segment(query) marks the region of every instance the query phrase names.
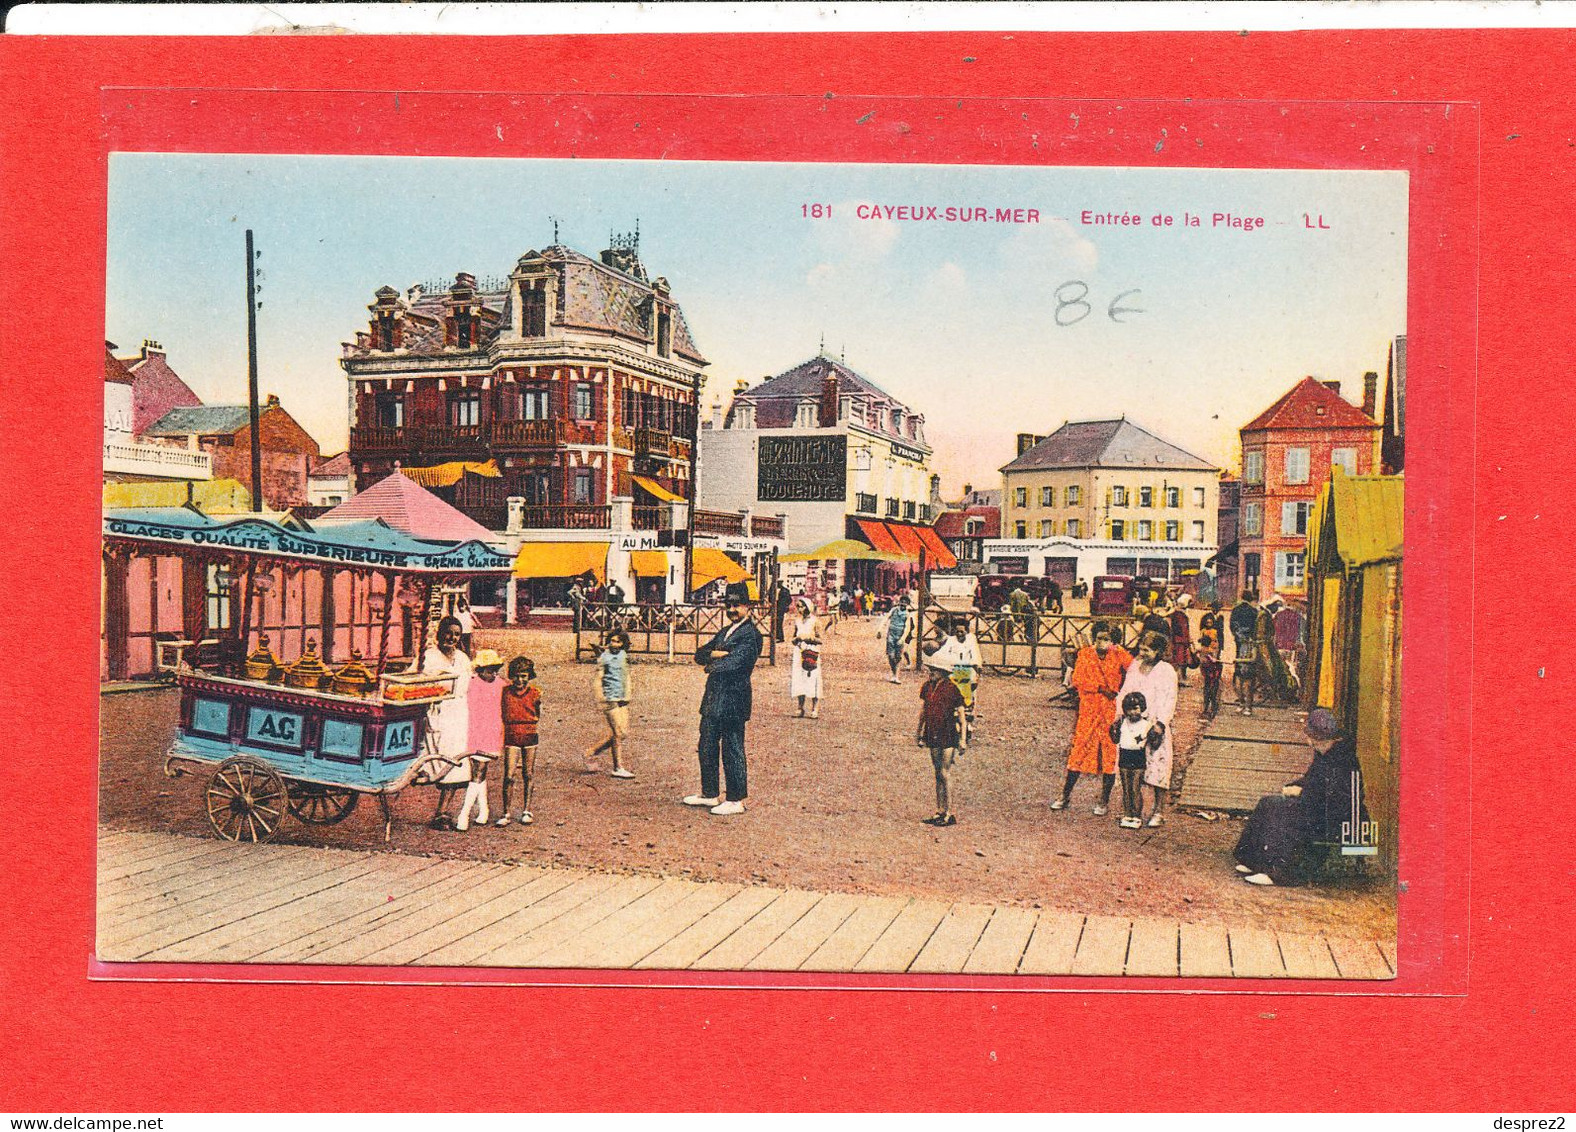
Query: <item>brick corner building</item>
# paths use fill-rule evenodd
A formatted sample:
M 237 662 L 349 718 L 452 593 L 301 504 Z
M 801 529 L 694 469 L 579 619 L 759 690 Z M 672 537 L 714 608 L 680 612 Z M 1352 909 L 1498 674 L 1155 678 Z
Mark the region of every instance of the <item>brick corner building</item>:
M 1240 429 L 1242 464 L 1239 521 L 1239 588 L 1267 599 L 1272 591 L 1298 598 L 1304 594 L 1308 525 L 1314 502 L 1334 465 L 1341 465 L 1349 476 L 1368 475 L 1378 471 L 1381 426 L 1374 418 L 1378 373 L 1365 374 L 1362 408 L 1343 399 L 1340 380 L 1302 379 L 1262 413 Z

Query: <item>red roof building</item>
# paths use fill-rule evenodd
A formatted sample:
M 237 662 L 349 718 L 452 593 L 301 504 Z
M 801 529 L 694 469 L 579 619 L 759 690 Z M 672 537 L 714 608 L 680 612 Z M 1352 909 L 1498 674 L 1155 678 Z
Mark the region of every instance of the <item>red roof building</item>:
M 152 439 L 179 440 L 212 455 L 213 477 L 234 479 L 252 488 L 250 423 L 248 406 L 198 406 L 172 408 L 146 429 L 145 435 Z M 259 425 L 262 471 L 262 507 L 279 511 L 309 503 L 308 478 L 320 455 L 319 445 L 280 404 L 278 397 L 271 394 L 260 408 Z
M 665 278 L 649 277 L 638 256 L 638 236 L 614 238 L 597 259 L 557 244 L 522 255 L 506 279 L 482 282 L 462 271 L 447 289 L 381 287 L 374 294 L 368 327 L 345 345 L 341 363 L 352 386 L 349 454 L 357 482 L 380 481 L 398 466 L 412 473 L 461 466 L 467 473 L 443 486 L 456 506 L 490 529 L 502 530 L 509 521 L 508 499 L 524 500 L 514 519 L 530 530 L 610 530 L 615 499 L 631 499 L 636 527 L 658 531 L 672 526 L 673 504 L 691 502 L 696 397 L 705 364 Z
M 167 363 L 165 351 L 159 343 L 145 340 L 137 358 L 120 359 L 132 378 L 133 419 L 131 432 L 139 437 L 156 422 L 172 409 L 196 407 L 202 404 L 200 399 Z
M 1272 592 L 1296 596 L 1303 594 L 1308 524 L 1314 501 L 1329 477 L 1332 464 L 1340 464 L 1349 475 L 1366 475 L 1378 472 L 1381 425 L 1373 418 L 1377 388 L 1377 373 L 1365 374 L 1364 403 L 1361 409 L 1341 398 L 1341 383 L 1306 377 L 1240 430 L 1243 463 L 1238 521 L 1239 588 L 1267 599 Z
M 1000 539 L 1001 523 L 999 506 L 973 504 L 960 509 L 943 512 L 935 521 L 935 531 L 956 558 L 962 572 L 974 572 L 983 568 L 983 548 L 985 539 Z

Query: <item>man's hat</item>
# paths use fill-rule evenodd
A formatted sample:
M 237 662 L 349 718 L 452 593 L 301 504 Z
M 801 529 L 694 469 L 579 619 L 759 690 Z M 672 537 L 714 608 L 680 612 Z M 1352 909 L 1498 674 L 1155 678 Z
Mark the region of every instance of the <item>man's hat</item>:
M 725 604 L 729 605 L 746 604 L 753 604 L 755 599 L 751 586 L 747 582 L 727 583 L 725 594 Z
M 499 653 L 490 648 L 482 648 L 477 653 L 472 662 L 473 668 L 502 667 L 504 662 Z

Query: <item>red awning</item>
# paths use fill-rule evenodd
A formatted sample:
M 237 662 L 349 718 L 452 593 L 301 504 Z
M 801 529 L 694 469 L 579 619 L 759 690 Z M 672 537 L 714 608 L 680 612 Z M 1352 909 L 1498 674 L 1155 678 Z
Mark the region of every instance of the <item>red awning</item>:
M 939 569 L 949 569 L 956 566 L 957 560 L 937 533 L 931 527 L 915 527 L 916 532 L 929 553 L 929 564 Z
M 925 550 L 924 545 L 913 527 L 905 524 L 889 524 L 888 528 L 905 554 L 917 562 Z
M 899 544 L 887 526 L 879 521 L 867 520 L 858 520 L 858 526 L 872 547 L 876 550 L 891 553 L 904 553 L 904 549 Z

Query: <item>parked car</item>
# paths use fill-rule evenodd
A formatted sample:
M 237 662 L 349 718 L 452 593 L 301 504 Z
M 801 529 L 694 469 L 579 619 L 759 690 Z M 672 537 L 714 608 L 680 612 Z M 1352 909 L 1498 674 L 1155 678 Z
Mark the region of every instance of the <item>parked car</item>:
M 1089 599 L 1091 616 L 1124 616 L 1132 613 L 1141 580 L 1126 576 L 1098 576 L 1093 581 Z

